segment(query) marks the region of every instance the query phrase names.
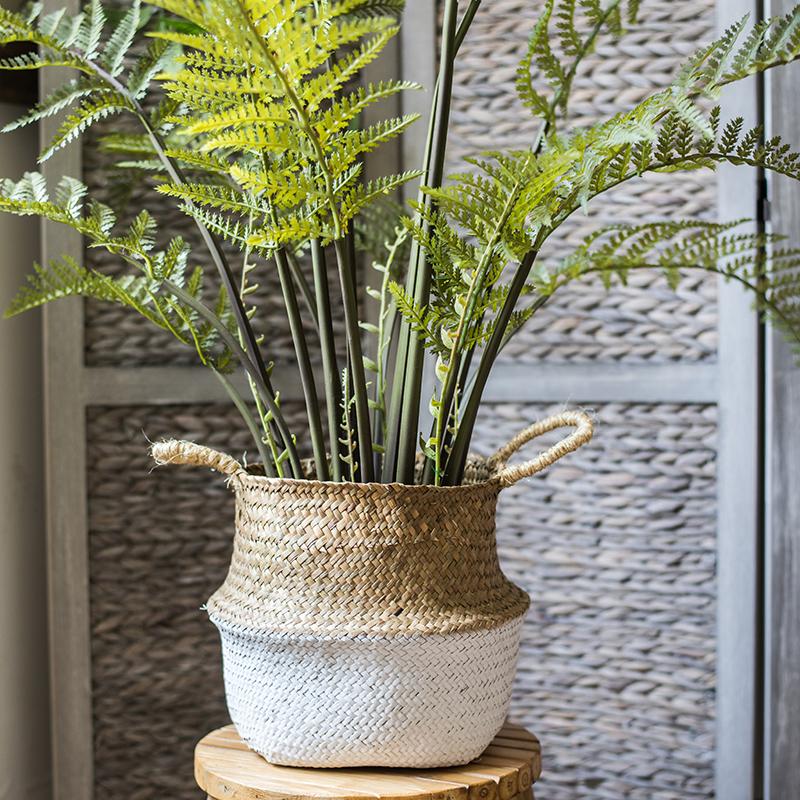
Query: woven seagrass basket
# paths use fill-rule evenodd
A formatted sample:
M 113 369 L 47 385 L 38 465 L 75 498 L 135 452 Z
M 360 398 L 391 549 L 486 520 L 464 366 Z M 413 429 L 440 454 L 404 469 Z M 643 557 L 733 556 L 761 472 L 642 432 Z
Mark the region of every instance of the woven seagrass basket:
M 244 742 L 275 764 L 318 767 L 368 766 L 431 767 L 463 764 L 480 755 L 501 727 L 506 716 L 516 664 L 522 620 L 529 605 L 528 595 L 503 576 L 495 548 L 495 509 L 500 490 L 539 471 L 590 439 L 592 423 L 582 412 L 566 412 L 530 426 L 489 459 L 470 459 L 466 484 L 456 487 L 321 482 L 316 480 L 275 479 L 249 473 L 232 457 L 189 442 L 169 441 L 153 445 L 156 463 L 205 465 L 226 474 L 236 495 L 236 534 L 228 578 L 207 602 L 207 613 L 221 634 L 226 695 L 231 718 Z M 564 425 L 576 430 L 533 460 L 517 466 L 506 466 L 507 459 L 528 440 Z

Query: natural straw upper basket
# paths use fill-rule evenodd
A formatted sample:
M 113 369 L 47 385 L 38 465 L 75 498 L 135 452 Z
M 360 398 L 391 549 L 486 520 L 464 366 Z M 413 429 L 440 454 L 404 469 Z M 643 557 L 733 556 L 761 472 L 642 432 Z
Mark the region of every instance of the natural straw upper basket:
M 507 580 L 499 567 L 495 538 L 495 505 L 501 489 L 542 469 L 591 438 L 592 422 L 583 413 L 567 412 L 530 426 L 490 459 L 471 462 L 472 484 L 454 487 L 343 483 L 271 478 L 250 474 L 231 457 L 188 442 L 167 441 L 152 447 L 156 462 L 204 465 L 229 475 L 236 497 L 236 531 L 231 566 L 225 582 L 207 602 L 208 614 L 221 633 L 227 702 L 232 720 L 243 740 L 273 763 L 317 767 L 363 766 L 430 767 L 463 764 L 480 755 L 501 727 L 507 712 L 518 651 L 521 622 L 530 602 L 527 594 Z M 504 463 L 522 444 L 545 432 L 568 425 L 576 430 L 532 461 L 511 468 Z

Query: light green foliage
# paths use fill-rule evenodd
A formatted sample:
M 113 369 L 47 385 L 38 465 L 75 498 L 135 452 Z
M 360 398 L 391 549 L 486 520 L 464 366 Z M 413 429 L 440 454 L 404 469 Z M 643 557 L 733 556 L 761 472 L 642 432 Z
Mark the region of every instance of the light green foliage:
M 539 296 L 547 297 L 576 279 L 598 275 L 608 289 L 616 279 L 625 285 L 631 273 L 643 270 L 657 270 L 662 272 L 671 288 L 677 289 L 687 270 L 702 270 L 742 284 L 752 292 L 756 308 L 785 333 L 796 348 L 800 345 L 800 248 L 786 247 L 782 236 L 747 232 L 740 230 L 747 220 L 718 223 L 690 220 L 657 222 L 637 225 L 615 225 L 602 228 L 592 234 L 580 247 L 552 270 L 541 264 L 534 272 L 533 282 Z
M 195 347 L 201 360 L 220 370 L 226 368 L 230 353 L 217 347 L 221 332 L 231 325 L 225 294 L 220 293 L 205 319 L 197 311 L 203 303 L 203 274 L 201 269 L 188 267 L 189 249 L 181 237 L 172 238 L 163 248 L 156 248 L 156 223 L 147 211 L 142 211 L 128 226 L 118 230 L 115 214 L 109 207 L 96 201 L 86 203 L 87 187 L 75 179 L 63 178 L 51 198 L 44 179 L 39 173 L 28 173 L 16 183 L 6 178 L 0 185 L 0 210 L 23 216 L 34 215 L 71 226 L 85 237 L 89 246 L 104 248 L 136 269 L 138 274 L 112 277 L 76 264 L 73 259 L 58 259 L 45 266 L 38 266 L 5 313 L 10 316 L 62 297 L 80 295 L 117 303 L 126 306 L 156 325 L 170 332 L 182 342 Z
M 180 200 L 191 214 L 198 209 L 205 226 L 236 243 L 269 251 L 286 243 L 318 238 L 325 242 L 340 238 L 361 209 L 419 174 L 411 172 L 376 179 L 366 184 L 360 181 L 361 157 L 403 132 L 416 116 L 391 117 L 363 129 L 353 126 L 366 107 L 416 85 L 402 80 L 352 88 L 350 84 L 362 68 L 372 62 L 398 30 L 396 17 L 377 12 L 382 6 L 355 0 L 284 2 L 221 0 L 202 5 L 182 0 L 157 0 L 162 8 L 203 30 L 199 34 L 164 30 L 153 35 L 185 48 L 177 60 L 184 67 L 168 75 L 163 88 L 182 108 L 172 119 L 203 157 L 212 159 L 214 173 L 221 167 L 232 179 L 227 186 L 203 182 L 162 185 L 159 190 Z M 242 225 L 240 220 L 255 214 L 255 224 Z

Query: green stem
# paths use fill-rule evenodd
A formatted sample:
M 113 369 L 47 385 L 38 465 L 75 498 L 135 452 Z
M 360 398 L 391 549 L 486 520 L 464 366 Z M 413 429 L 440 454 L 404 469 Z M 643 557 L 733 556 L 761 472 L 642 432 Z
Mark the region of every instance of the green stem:
M 357 297 L 354 276 L 355 266 L 351 259 L 351 253 L 347 242 L 337 238 L 334 243 L 343 302 L 350 367 L 349 374 L 353 387 L 361 478 L 364 483 L 374 481 L 374 472 L 372 442 L 367 389 L 360 334 Z
M 402 382 L 399 411 L 396 451 L 396 481 L 413 484 L 419 426 L 420 399 L 425 350 L 422 342 L 406 323 L 403 328 L 406 354 L 404 363 L 399 364 Z M 451 100 L 455 47 L 457 0 L 446 0 L 439 74 L 431 117 L 423 183 L 429 187 L 440 187 L 443 175 Z M 411 249 L 409 276 L 415 302 L 420 307 L 427 306 L 430 293 L 431 267 L 418 243 L 414 242 Z M 424 193 L 420 201 L 429 205 L 430 196 Z
M 305 305 L 309 313 L 318 332 L 320 323 L 318 310 L 314 292 L 305 275 L 297 258 L 291 251 L 284 250 L 290 268 L 291 274 L 300 291 Z
M 396 232 L 395 240 L 390 246 L 387 242 L 387 255 L 383 269 L 379 298 L 378 326 L 375 359 L 377 369 L 374 399 L 373 435 L 382 447 L 388 439 L 386 405 L 386 379 L 391 338 L 395 331 L 395 322 L 397 315 L 397 308 L 390 295 L 390 287 L 394 262 L 401 247 L 408 237 L 408 231 L 404 228 L 398 228 Z
M 290 269 L 286 255 L 281 248 L 275 251 L 275 260 L 289 322 L 291 334 L 300 373 L 309 426 L 309 431 L 315 463 L 316 475 L 319 480 L 327 480 L 329 476 L 326 453 L 317 392 L 309 352 L 296 295 L 294 289 Z
M 315 238 L 311 242 L 311 254 L 319 329 L 325 391 L 326 410 L 327 416 L 332 475 L 333 481 L 341 481 L 342 475 L 339 454 L 339 415 L 338 403 L 341 396 L 341 381 L 338 366 L 332 318 L 325 252 L 319 240 Z
M 525 257 L 516 271 L 509 288 L 509 293 L 496 319 L 491 336 L 483 352 L 477 368 L 468 400 L 464 406 L 456 437 L 445 469 L 444 482 L 448 485 L 457 485 L 461 482 L 474 426 L 485 386 L 497 355 L 503 342 L 505 331 L 536 257 L 536 251 L 531 251 Z
M 254 381 L 263 401 L 269 410 L 281 435 L 295 477 L 302 477 L 302 468 L 293 438 L 278 404 L 275 399 L 275 394 L 266 371 L 262 374 L 229 330 L 207 306 L 180 287 L 170 281 L 164 281 L 162 285 L 168 291 L 184 303 L 195 310 L 199 315 L 214 327 L 221 339 L 237 358 Z
M 247 374 L 249 388 L 261 423 L 263 434 L 263 440 L 268 444 L 274 466 L 278 477 L 284 477 L 280 458 L 275 443 L 275 439 L 272 429 L 273 425 L 269 416 L 265 411 L 260 395 L 251 375 Z M 239 289 L 239 293 L 243 300 L 252 291 L 257 288 L 248 284 L 248 276 L 255 267 L 250 261 L 251 250 L 248 246 L 244 252 Z M 255 307 L 246 310 L 250 318 L 255 312 Z M 238 330 L 239 343 L 242 344 L 242 332 Z M 253 218 L 251 214 L 249 225 L 253 225 Z M 269 468 L 265 464 L 265 472 Z
M 265 451 L 262 436 L 249 412 L 246 404 L 234 385 L 228 380 L 226 376 L 211 366 L 213 372 L 224 388 L 230 399 L 239 412 L 256 444 L 260 459 L 264 467 L 265 473 L 268 477 L 276 477 L 274 465 Z
M 467 34 L 469 28 L 481 4 L 481 0 L 471 0 L 460 21 L 456 34 L 454 44 L 454 49 L 457 54 Z

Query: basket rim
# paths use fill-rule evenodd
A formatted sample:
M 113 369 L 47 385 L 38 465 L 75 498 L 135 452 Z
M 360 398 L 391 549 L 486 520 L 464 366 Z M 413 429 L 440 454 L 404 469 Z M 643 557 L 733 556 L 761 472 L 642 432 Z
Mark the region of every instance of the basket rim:
M 316 478 L 273 477 L 250 472 L 247 468 L 230 476 L 230 482 L 234 484 L 238 482 L 264 486 L 308 489 L 317 486 L 323 489 L 350 492 L 394 494 L 417 491 L 421 493 L 433 492 L 441 494 L 454 494 L 472 491 L 485 491 L 489 489 L 499 494 L 502 486 L 492 478 L 472 483 L 464 483 L 453 486 L 438 486 L 430 484 L 409 484 L 398 482 L 374 482 L 320 480 Z

